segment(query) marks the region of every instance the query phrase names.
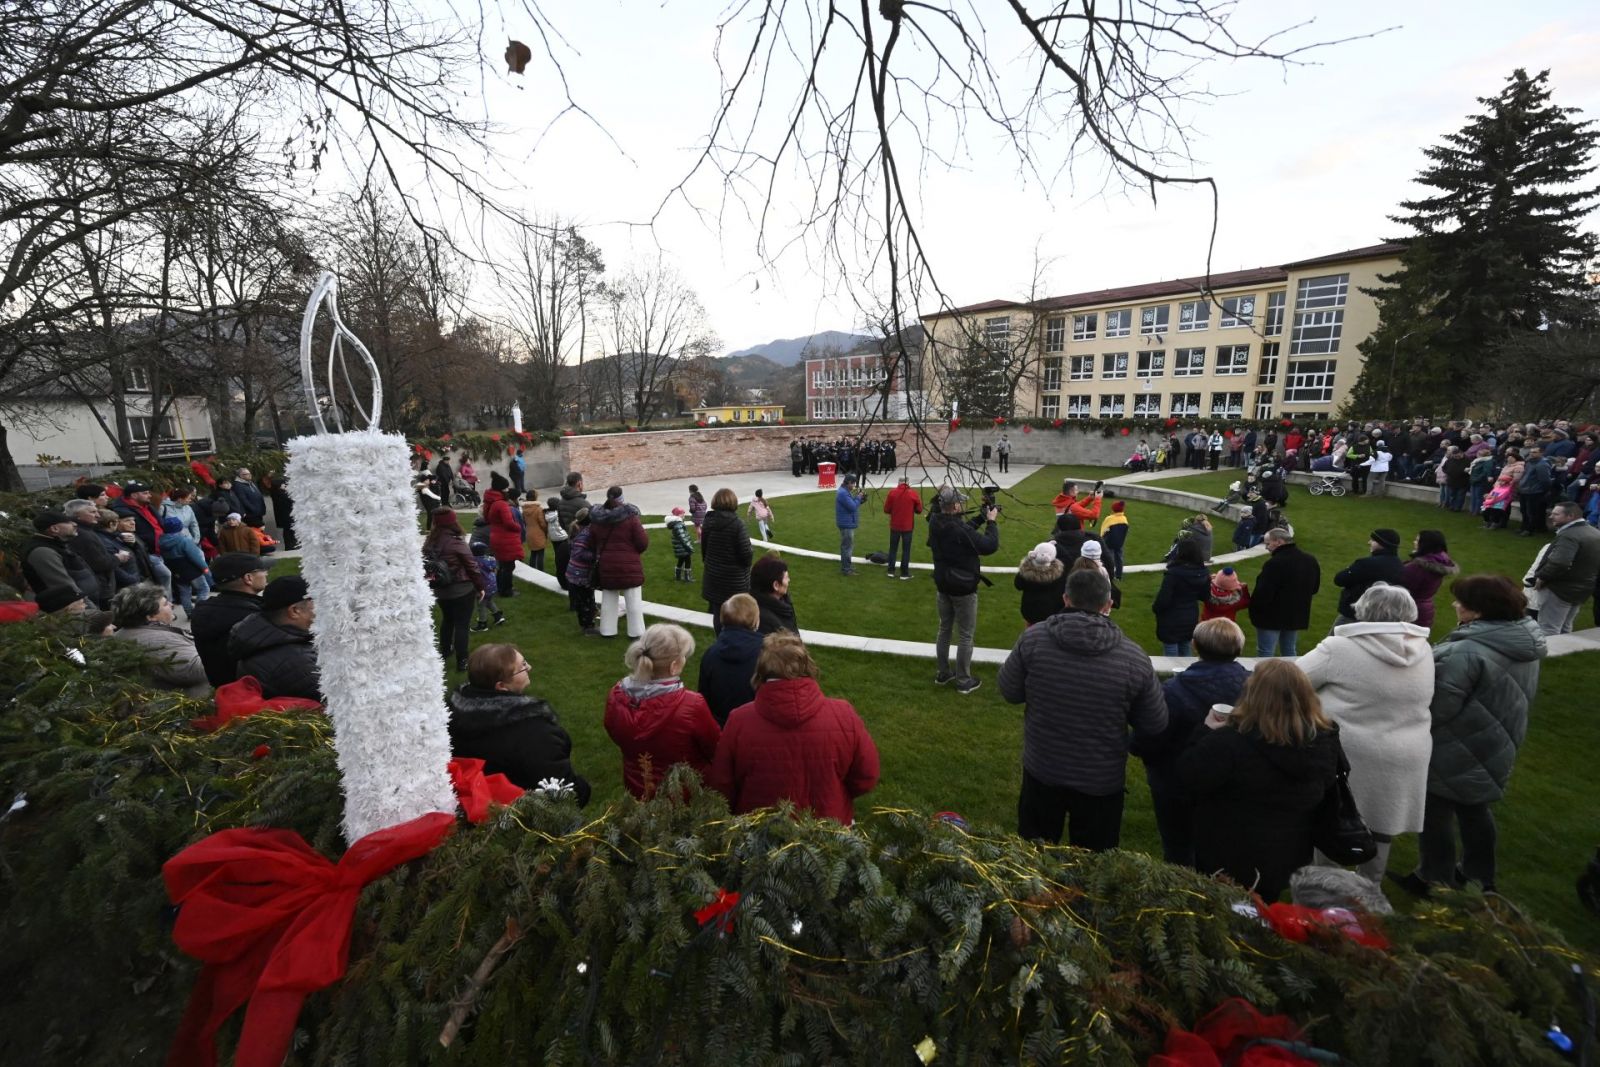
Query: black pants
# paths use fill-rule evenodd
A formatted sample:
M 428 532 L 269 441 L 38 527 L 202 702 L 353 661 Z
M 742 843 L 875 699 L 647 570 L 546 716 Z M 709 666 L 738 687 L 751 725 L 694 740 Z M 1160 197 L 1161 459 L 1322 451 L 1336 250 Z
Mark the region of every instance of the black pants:
M 554 542 L 555 566 L 555 574 L 559 587 L 566 591 L 569 587 L 566 576 L 566 572 L 571 552 L 571 543 L 569 539 Z
M 1423 828 L 1418 838 L 1420 875 L 1431 883 L 1449 886 L 1454 885 L 1456 861 L 1456 832 L 1459 824 L 1461 843 L 1461 869 L 1467 879 L 1478 883 L 1485 889 L 1494 888 L 1496 873 L 1495 859 L 1497 835 L 1491 804 L 1463 804 L 1429 793 L 1426 797 Z
M 999 472 L 1003 473 L 1008 472 L 1009 466 L 1009 453 L 1002 452 L 998 454 L 998 466 Z
M 900 556 L 901 574 L 909 574 L 909 561 L 914 531 L 896 531 L 891 528 L 888 555 L 888 569 L 891 574 L 894 569 L 897 549 Z
M 1352 492 L 1356 495 L 1364 495 L 1368 488 L 1368 478 L 1370 471 L 1368 467 L 1357 464 L 1347 465 L 1346 471 L 1350 476 L 1352 484 Z
M 1147 775 L 1154 812 L 1163 849 L 1163 858 L 1169 863 L 1191 867 L 1195 866 L 1194 847 L 1194 806 L 1187 794 L 1176 781 L 1170 779 L 1175 777 L 1171 771 L 1164 774 L 1153 773 L 1147 768 Z
M 1543 533 L 1547 531 L 1546 514 L 1548 503 L 1547 493 L 1524 493 L 1518 495 L 1522 517 L 1522 530 L 1533 533 Z
M 515 560 L 508 560 L 499 562 L 496 577 L 496 595 L 502 597 L 514 596 L 514 578 Z
M 576 614 L 578 626 L 585 630 L 593 628 L 596 622 L 597 612 L 594 590 L 590 587 L 568 586 L 569 605 Z
M 1068 833 L 1068 844 L 1097 852 L 1118 847 L 1125 795 L 1122 790 L 1103 796 L 1093 796 L 1068 787 L 1051 785 L 1040 781 L 1024 770 L 1018 805 L 1018 835 L 1026 839 L 1059 844 L 1064 828 Z
M 473 609 L 477 600 L 477 592 L 475 588 L 462 596 L 439 601 L 442 617 L 440 629 L 439 644 L 441 654 L 447 661 L 454 652 L 457 666 L 465 666 L 469 652 L 469 627 Z

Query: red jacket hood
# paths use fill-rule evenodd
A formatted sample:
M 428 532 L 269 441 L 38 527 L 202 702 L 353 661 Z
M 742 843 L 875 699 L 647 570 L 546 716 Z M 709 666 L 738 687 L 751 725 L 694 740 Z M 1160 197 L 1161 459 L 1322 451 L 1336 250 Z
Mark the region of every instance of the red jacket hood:
M 768 680 L 762 683 L 755 691 L 754 709 L 760 717 L 777 727 L 791 729 L 801 726 L 816 716 L 821 710 L 826 699 L 816 681 L 810 678 Z
M 622 683 L 617 683 L 609 693 L 606 714 L 626 729 L 633 738 L 640 741 L 648 741 L 664 727 L 674 722 L 685 703 L 702 699 L 698 693 L 687 687 L 638 699 L 626 689 Z

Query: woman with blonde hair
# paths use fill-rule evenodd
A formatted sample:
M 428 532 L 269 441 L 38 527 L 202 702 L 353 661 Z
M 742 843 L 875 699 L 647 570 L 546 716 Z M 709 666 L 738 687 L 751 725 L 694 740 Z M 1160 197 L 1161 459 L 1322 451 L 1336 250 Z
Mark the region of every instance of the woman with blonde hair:
M 1194 860 L 1198 870 L 1223 873 L 1271 903 L 1283 892 L 1293 871 L 1312 862 L 1316 814 L 1336 776 L 1339 757 L 1338 728 L 1323 715 L 1318 697 L 1306 675 L 1291 662 L 1275 659 L 1259 663 L 1233 709 L 1217 704 L 1205 721 L 1207 728 L 1180 758 L 1177 771 L 1194 806 Z
M 680 676 L 695 647 L 693 638 L 683 627 L 661 622 L 648 627 L 627 649 L 624 662 L 631 672 L 614 686 L 608 697 L 604 718 L 605 730 L 622 751 L 624 782 L 629 792 L 640 799 L 648 799 L 673 765 L 685 762 L 704 777 L 716 751 L 720 731 L 702 695 L 684 686 Z
M 846 824 L 853 822 L 853 799 L 870 791 L 879 780 L 878 752 L 860 716 L 847 701 L 824 697 L 817 682 L 818 669 L 798 634 L 782 630 L 765 637 L 754 675 L 755 700 L 732 711 L 717 747 L 709 784 L 727 797 L 732 811 L 739 814 L 788 800 L 798 807 Z

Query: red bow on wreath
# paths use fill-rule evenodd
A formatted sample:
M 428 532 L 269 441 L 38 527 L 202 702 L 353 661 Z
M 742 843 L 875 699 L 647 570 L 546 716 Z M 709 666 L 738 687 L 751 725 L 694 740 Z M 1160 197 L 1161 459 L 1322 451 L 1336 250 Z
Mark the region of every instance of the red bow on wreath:
M 476 825 L 486 820 L 490 804 L 510 805 L 523 795 L 524 791 L 503 774 L 484 774 L 485 760 L 457 757 L 449 761 L 448 770 L 453 788 L 469 822 Z
M 694 913 L 698 925 L 703 928 L 714 921 L 719 931 L 723 933 L 731 932 L 733 925 L 733 911 L 740 902 L 741 894 L 737 892 L 731 892 L 719 887 L 717 894 L 712 902 Z
M 215 1032 L 240 1006 L 248 1004 L 235 1055 L 235 1067 L 281 1067 L 305 996 L 340 979 L 346 972 L 353 915 L 363 887 L 401 864 L 428 854 L 454 830 L 454 816 L 436 812 L 361 838 L 335 864 L 310 847 L 296 832 L 273 829 L 235 829 L 218 832 L 183 850 L 162 867 L 170 899 L 180 907 L 173 935 L 180 950 L 204 963 L 168 1056 L 169 1067 L 216 1064 Z

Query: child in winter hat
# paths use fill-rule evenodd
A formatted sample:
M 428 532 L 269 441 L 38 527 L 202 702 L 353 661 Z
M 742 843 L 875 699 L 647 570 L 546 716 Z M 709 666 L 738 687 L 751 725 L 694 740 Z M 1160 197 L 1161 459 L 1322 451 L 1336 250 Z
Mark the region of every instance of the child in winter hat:
M 1208 598 L 1202 612 L 1202 621 L 1218 617 L 1236 621 L 1236 614 L 1249 605 L 1249 592 L 1247 587 L 1239 578 L 1232 566 L 1223 568 L 1212 577 Z
M 675 506 L 665 524 L 671 536 L 671 544 L 675 562 L 674 580 L 678 581 L 693 582 L 693 540 L 685 525 L 685 508 Z

